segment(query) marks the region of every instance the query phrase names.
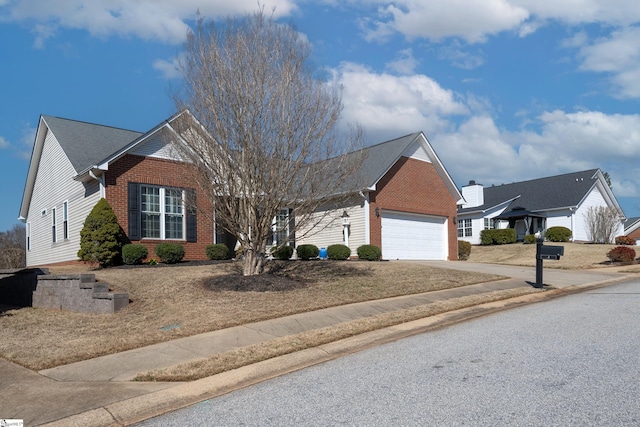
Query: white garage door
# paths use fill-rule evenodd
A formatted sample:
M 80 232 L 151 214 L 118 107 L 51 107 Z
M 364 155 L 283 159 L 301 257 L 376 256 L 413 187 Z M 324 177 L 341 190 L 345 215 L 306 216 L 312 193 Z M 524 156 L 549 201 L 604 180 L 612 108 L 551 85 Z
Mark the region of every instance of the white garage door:
M 387 211 L 382 214 L 382 254 L 384 259 L 395 260 L 447 260 L 447 251 L 446 218 Z

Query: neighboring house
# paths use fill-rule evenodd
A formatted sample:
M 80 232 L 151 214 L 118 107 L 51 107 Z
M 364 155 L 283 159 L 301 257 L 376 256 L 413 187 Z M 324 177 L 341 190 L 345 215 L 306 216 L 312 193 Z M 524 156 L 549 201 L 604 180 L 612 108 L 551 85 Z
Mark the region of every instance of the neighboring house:
M 180 160 L 170 141 L 181 139 L 172 125 L 178 114 L 143 133 L 49 116 L 40 117 L 20 211 L 20 219 L 26 223 L 27 239 L 27 266 L 76 262 L 84 220 L 100 198 L 105 198 L 111 205 L 123 230 L 131 242 L 146 244 L 152 257 L 156 243 L 169 241 L 184 245 L 186 260 L 206 259 L 206 245 L 213 243 L 235 244 L 232 237 L 216 228 L 209 215 L 197 214 L 209 208 L 194 186 L 190 164 Z M 368 154 L 359 173 L 345 188 L 353 194 L 352 202 L 339 209 L 350 214 L 347 238 L 354 257 L 358 246 L 368 243 L 380 246 L 386 259 L 457 259 L 457 240 L 454 220 L 461 195 L 423 134 L 417 133 L 364 149 Z M 316 233 L 298 233 L 302 238 L 291 244 L 312 243 L 322 248 L 334 243 L 344 243 L 341 222 L 330 221 Z M 292 212 L 283 208 L 275 223 L 287 223 Z
M 622 210 L 599 168 L 584 171 L 507 184 L 486 187 L 473 181 L 461 188 L 465 202 L 458 208 L 458 238 L 474 244 L 480 244 L 480 232 L 485 229 L 498 228 L 516 228 L 517 240 L 523 240 L 524 236 L 555 226 L 563 226 L 572 230 L 572 241 L 590 241 L 590 236 L 587 228 L 586 215 L 591 207 L 604 206 L 614 209 L 622 215 L 617 236 L 624 234 L 624 218 Z
M 634 239 L 638 242 L 640 239 L 640 217 L 632 217 L 634 218 L 629 218 L 625 221 L 624 226 L 624 235 L 625 235 Z

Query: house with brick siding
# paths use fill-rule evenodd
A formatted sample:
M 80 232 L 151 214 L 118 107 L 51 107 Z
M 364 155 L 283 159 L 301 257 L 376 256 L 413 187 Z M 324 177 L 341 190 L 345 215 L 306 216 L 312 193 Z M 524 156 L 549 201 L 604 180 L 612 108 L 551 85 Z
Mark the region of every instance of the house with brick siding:
M 640 241 L 640 217 L 633 217 L 627 219 L 624 224 L 624 235 L 625 235 L 634 239 L 638 242 Z
M 172 123 L 187 111 L 175 115 L 144 133 L 45 115 L 40 117 L 21 205 L 19 218 L 26 224 L 27 242 L 27 266 L 76 262 L 84 219 L 102 197 L 110 203 L 121 227 L 131 242 L 145 244 L 151 255 L 156 244 L 169 241 L 182 244 L 185 249 L 185 261 L 206 259 L 206 246 L 212 243 L 234 244 L 233 238 L 215 226 L 210 215 L 203 215 L 212 206 L 193 184 L 192 165 L 182 159 L 172 143 L 181 139 Z M 385 259 L 457 259 L 457 230 L 454 220 L 461 195 L 424 135 L 420 132 L 367 148 L 363 166 L 341 190 L 354 195 L 339 209 L 350 217 L 346 232 L 342 222 L 329 220 L 317 233 L 297 232 L 301 239 L 288 242 L 293 246 L 310 242 L 320 247 L 347 241 L 354 255 L 358 246 L 366 243 L 381 246 Z M 286 223 L 296 213 L 284 207 L 273 224 Z M 274 244 L 278 236 L 284 233 L 274 233 Z

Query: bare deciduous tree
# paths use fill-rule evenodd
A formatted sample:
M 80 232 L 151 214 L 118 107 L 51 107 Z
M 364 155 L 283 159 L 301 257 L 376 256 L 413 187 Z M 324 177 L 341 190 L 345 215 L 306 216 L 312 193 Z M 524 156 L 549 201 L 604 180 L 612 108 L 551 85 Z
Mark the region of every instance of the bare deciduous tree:
M 606 244 L 613 243 L 617 231 L 621 223 L 622 215 L 618 210 L 610 207 L 600 206 L 591 206 L 584 215 L 586 225 L 589 239 L 595 243 Z
M 277 23 L 261 10 L 241 19 L 228 19 L 222 24 L 198 22 L 196 30 L 189 34 L 180 66 L 184 79 L 184 90 L 175 97 L 178 108 L 193 113 L 180 115 L 174 126 L 186 144 L 176 144 L 182 157 L 197 166 L 193 179 L 211 201 L 215 222 L 236 237 L 242 246 L 244 264 L 243 275 L 252 275 L 262 273 L 267 240 L 273 230 L 274 220 L 280 208 L 289 208 L 294 214 L 286 224 L 290 234 L 303 229 L 313 229 L 310 221 L 321 222 L 322 215 L 311 215 L 323 205 L 338 206 L 344 181 L 351 178 L 363 160 L 355 149 L 361 147 L 362 133 L 357 125 L 348 137 L 340 136 L 337 126 L 342 111 L 341 88 L 323 81 L 309 64 L 310 44 L 291 26 Z
M 18 224 L 15 224 L 11 229 L 4 232 L 0 232 L 0 269 L 14 269 L 24 267 L 26 263 L 26 256 L 25 252 L 26 242 L 26 238 L 25 227 Z

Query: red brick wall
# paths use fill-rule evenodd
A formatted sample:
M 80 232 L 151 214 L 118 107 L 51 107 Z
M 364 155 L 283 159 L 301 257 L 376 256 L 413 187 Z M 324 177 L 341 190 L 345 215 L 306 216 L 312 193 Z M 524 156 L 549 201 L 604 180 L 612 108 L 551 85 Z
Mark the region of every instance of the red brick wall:
M 107 200 L 111 205 L 118 219 L 120 225 L 127 234 L 128 231 L 128 183 L 132 182 L 178 188 L 194 188 L 193 172 L 190 173 L 190 166 L 183 163 L 172 161 L 132 155 L 126 155 L 111 165 L 106 173 L 105 188 L 105 195 Z M 206 212 L 211 210 L 207 207 L 206 197 L 197 192 L 198 213 L 197 230 L 197 242 L 192 242 L 169 240 L 165 241 L 145 239 L 133 243 L 143 243 L 149 249 L 149 258 L 156 257 L 154 250 L 156 244 L 163 242 L 173 242 L 182 244 L 185 249 L 185 260 L 206 260 L 205 246 L 213 242 L 213 223 L 204 216 L 200 211 Z
M 640 239 L 640 228 L 637 229 L 632 232 L 633 233 L 628 234 L 628 237 L 630 237 L 637 240 Z
M 370 194 L 370 238 L 371 244 L 381 247 L 381 217 L 376 217 L 375 212 L 376 208 L 396 211 L 447 217 L 448 221 L 448 232 L 449 260 L 458 260 L 457 239 L 457 226 L 453 220 L 457 213 L 456 201 L 432 164 L 424 161 L 402 157 L 377 184 L 377 191 Z

